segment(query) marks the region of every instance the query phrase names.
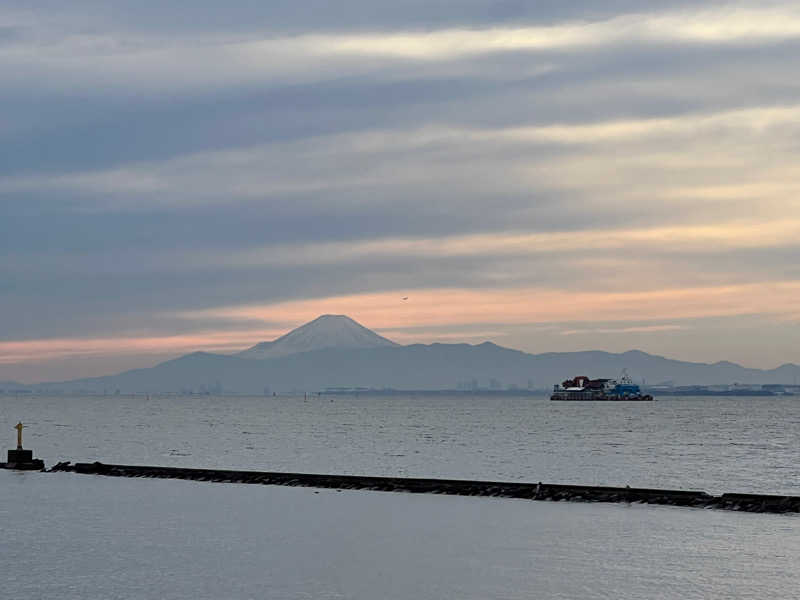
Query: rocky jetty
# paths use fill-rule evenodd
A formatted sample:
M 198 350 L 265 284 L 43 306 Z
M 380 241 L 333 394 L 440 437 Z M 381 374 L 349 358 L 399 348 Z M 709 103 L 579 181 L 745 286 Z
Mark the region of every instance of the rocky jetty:
M 521 499 L 559 501 L 633 503 L 732 510 L 749 512 L 770 513 L 800 512 L 800 496 L 789 496 L 750 494 L 726 494 L 714 496 L 702 491 L 672 490 L 641 488 L 485 481 L 415 478 L 380 477 L 247 471 L 105 464 L 98 462 L 73 464 L 64 461 L 51 468 L 52 472 L 70 472 L 121 477 L 167 478 L 201 481 L 379 491 L 515 498 Z

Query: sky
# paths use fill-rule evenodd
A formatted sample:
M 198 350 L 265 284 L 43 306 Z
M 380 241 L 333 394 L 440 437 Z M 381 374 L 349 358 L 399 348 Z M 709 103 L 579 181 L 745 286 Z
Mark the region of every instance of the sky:
M 30 382 L 99 375 L 149 365 L 193 350 L 232 352 L 275 337 L 323 313 L 345 314 L 399 343 L 491 341 L 530 352 L 638 349 L 679 359 L 712 362 L 730 360 L 764 369 L 800 360 L 800 135 L 800 6 L 797 2 L 597 1 L 377 0 L 164 3 L 152 1 L 6 2 L 0 12 L 0 379 Z

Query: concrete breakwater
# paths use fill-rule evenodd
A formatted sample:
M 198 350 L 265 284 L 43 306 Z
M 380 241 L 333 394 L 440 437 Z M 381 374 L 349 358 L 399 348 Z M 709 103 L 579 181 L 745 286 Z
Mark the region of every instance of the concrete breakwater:
M 359 490 L 514 498 L 535 500 L 593 502 L 637 503 L 720 509 L 766 513 L 800 512 L 800 496 L 788 496 L 753 494 L 725 494 L 714 496 L 702 491 L 671 490 L 640 488 L 463 480 L 290 473 L 104 464 L 99 462 L 73 464 L 63 462 L 55 465 L 49 471 L 124 477 L 168 478 L 200 481 Z

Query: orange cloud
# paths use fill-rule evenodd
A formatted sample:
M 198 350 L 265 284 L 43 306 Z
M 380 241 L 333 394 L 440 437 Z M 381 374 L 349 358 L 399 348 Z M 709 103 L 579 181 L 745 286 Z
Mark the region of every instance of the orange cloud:
M 638 326 L 611 328 L 589 328 L 564 330 L 559 333 L 562 335 L 599 334 L 634 333 L 644 333 L 681 330 L 685 327 L 678 325 L 650 325 L 648 326 Z
M 208 351 L 231 352 L 276 336 L 286 332 L 269 330 L 260 330 L 249 332 L 237 332 L 221 331 L 201 333 L 190 335 L 178 335 L 155 337 L 131 337 L 81 338 L 77 339 L 63 338 L 0 342 L 0 364 L 14 364 L 26 362 L 37 362 L 63 357 L 132 354 L 167 354 L 193 351 L 201 349 Z
M 219 330 L 186 335 L 81 339 L 50 339 L 0 342 L 0 364 L 30 363 L 70 356 L 97 356 L 106 354 L 177 354 L 197 350 L 233 352 L 262 341 L 273 339 L 294 327 L 325 313 L 347 314 L 371 328 L 391 330 L 387 336 L 406 343 L 441 340 L 464 341 L 500 335 L 496 330 L 458 333 L 410 332 L 410 328 L 445 327 L 486 324 L 501 325 L 585 321 L 656 321 L 759 314 L 786 321 L 797 318 L 800 282 L 789 282 L 626 292 L 584 292 L 531 288 L 492 290 L 432 289 L 345 295 L 253 306 L 228 307 L 184 313 L 191 318 L 218 317 L 286 324 L 284 329 L 266 328 L 244 332 Z M 640 325 L 628 328 L 623 325 L 618 329 L 605 329 L 601 331 L 627 333 L 676 329 L 677 325 Z M 566 334 L 579 332 L 567 329 Z
M 299 324 L 324 313 L 338 313 L 347 314 L 375 329 L 491 323 L 504 324 L 578 321 L 634 321 L 696 318 L 760 313 L 778 315 L 796 313 L 800 282 L 777 282 L 773 283 L 627 292 L 578 292 L 532 288 L 493 290 L 436 289 L 346 295 L 253 306 L 230 307 L 189 313 L 193 317 L 212 316 L 247 320 L 251 319 Z

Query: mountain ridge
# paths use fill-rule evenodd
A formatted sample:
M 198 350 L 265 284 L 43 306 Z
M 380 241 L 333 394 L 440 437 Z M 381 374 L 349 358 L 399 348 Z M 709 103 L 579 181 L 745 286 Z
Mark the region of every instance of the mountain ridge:
M 263 342 L 234 355 L 197 351 L 162 362 L 152 367 L 130 370 L 114 375 L 57 382 L 48 382 L 25 387 L 42 391 L 143 393 L 201 391 L 257 394 L 294 391 L 317 392 L 330 387 L 356 387 L 430 390 L 510 387 L 547 389 L 554 383 L 579 374 L 595 377 L 616 377 L 624 368 L 638 381 L 656 384 L 668 381 L 676 385 L 702 385 L 740 383 L 772 383 L 793 384 L 800 379 L 800 366 L 788 363 L 772 370 L 751 369 L 728 361 L 704 363 L 682 361 L 635 350 L 618 353 L 595 350 L 533 354 L 501 346 L 489 341 L 474 345 L 441 343 L 400 345 L 371 331 L 344 315 L 324 315 L 270 342 Z
M 711 365 L 655 357 L 646 353 L 635 362 L 623 353 L 592 351 L 534 354 L 497 346 L 440 343 L 353 350 L 324 349 L 268 359 L 255 359 L 201 352 L 184 355 L 149 368 L 139 369 L 103 377 L 35 385 L 38 390 L 142 393 L 222 390 L 232 393 L 262 394 L 270 392 L 318 392 L 330 387 L 360 387 L 404 389 L 467 389 L 473 385 L 485 388 L 497 385 L 547 389 L 554 383 L 577 374 L 616 377 L 624 367 L 637 380 L 654 384 L 669 380 L 676 385 L 707 385 L 727 383 L 793 383 L 794 378 L 800 379 L 800 366 L 794 365 L 789 369 L 758 370 L 739 366 L 717 368 Z

